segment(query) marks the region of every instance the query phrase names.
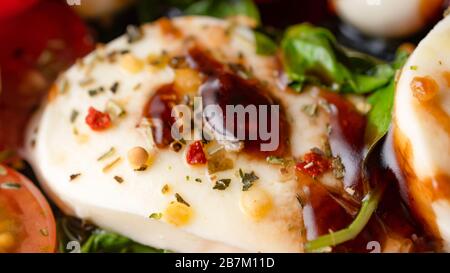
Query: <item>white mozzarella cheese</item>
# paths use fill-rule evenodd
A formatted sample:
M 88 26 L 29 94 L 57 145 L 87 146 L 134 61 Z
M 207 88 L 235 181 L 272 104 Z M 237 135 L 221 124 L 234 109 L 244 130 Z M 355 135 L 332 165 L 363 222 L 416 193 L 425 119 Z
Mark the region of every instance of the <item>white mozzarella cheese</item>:
M 231 184 L 225 191 L 213 190 L 213 184 L 205 166 L 193 167 L 186 163 L 186 148 L 179 152 L 168 149 L 156 149 L 137 125 L 141 122 L 143 109 L 147 101 L 161 85 L 174 82 L 174 70 L 168 66 L 157 70 L 146 63 L 143 68 L 132 73 L 118 60 L 109 62 L 105 56 L 114 50 L 129 50 L 132 55 L 144 61 L 150 56 L 159 55 L 164 51 L 169 54 L 182 52 L 186 47 L 186 37 L 193 37 L 219 60 L 225 63 L 234 61 L 242 56 L 251 68 L 256 78 L 267 82 L 270 90 L 284 105 L 291 128 L 290 143 L 293 156 L 299 157 L 314 147 L 322 145 L 321 140 L 326 134 L 328 119 L 327 114 L 321 114 L 313 123 L 301 111 L 302 106 L 318 100 L 314 91 L 297 94 L 288 94 L 279 88 L 277 71 L 278 63 L 275 57 L 256 55 L 255 41 L 252 30 L 225 21 L 203 17 L 183 17 L 175 19 L 170 24 L 181 33 L 182 38 L 165 32 L 160 21 L 142 27 L 144 37 L 129 45 L 125 36 L 121 37 L 94 52 L 68 70 L 58 82 L 59 94 L 53 94 L 29 126 L 25 155 L 31 163 L 45 190 L 64 211 L 83 219 L 87 219 L 102 227 L 119 233 L 141 243 L 174 251 L 193 252 L 249 251 L 254 252 L 298 252 L 303 250 L 302 221 L 301 208 L 296 198 L 299 186 L 295 178 L 281 179 L 280 167 L 241 153 L 235 155 L 234 168 L 216 174 L 217 178 L 231 178 Z M 109 100 L 114 100 L 124 107 L 126 115 L 114 122 L 113 128 L 100 132 L 94 132 L 85 124 L 85 117 L 90 106 L 103 110 Z M 135 171 L 127 160 L 127 152 L 138 145 L 152 152 L 152 162 L 145 171 Z M 170 220 L 164 214 L 175 199 L 176 192 L 191 206 L 182 208 L 181 222 Z M 255 172 L 259 179 L 247 192 L 242 191 L 242 182 L 238 175 L 238 169 Z M 103 85 L 106 89 L 93 97 L 87 90 Z M 97 159 L 111 148 L 115 147 L 115 153 L 103 161 Z M 120 84 L 115 94 L 107 89 L 117 80 Z M 95 82 L 86 87 L 86 70 L 90 70 L 90 76 Z M 151 213 L 163 213 L 162 219 L 149 219 Z M 121 159 L 108 170 L 103 168 L 117 158 Z M 80 113 L 74 122 L 70 121 L 74 110 Z M 114 176 L 122 177 L 123 183 L 116 182 Z M 165 185 L 169 188 L 165 194 L 162 190 Z M 72 174 L 80 174 L 71 181 Z M 202 183 L 195 182 L 198 177 Z
M 394 144 L 397 158 L 405 176 L 407 193 L 412 207 L 430 230 L 449 244 L 450 240 L 450 211 L 449 207 L 450 197 L 450 86 L 449 78 L 450 64 L 450 17 L 446 17 L 423 39 L 411 56 L 404 68 L 398 82 L 395 101 L 394 120 Z
M 387 0 L 333 0 L 333 4 L 338 15 L 344 20 L 357 28 L 364 33 L 370 35 L 380 37 L 399 37 L 411 35 L 425 27 L 441 9 L 443 2 L 442 0 L 397 0 L 393 1 Z

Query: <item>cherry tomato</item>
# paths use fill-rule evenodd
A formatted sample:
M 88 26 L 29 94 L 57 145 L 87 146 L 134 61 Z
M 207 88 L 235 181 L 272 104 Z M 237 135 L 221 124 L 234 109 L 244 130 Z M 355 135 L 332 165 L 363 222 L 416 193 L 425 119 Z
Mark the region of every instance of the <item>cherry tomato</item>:
M 56 246 L 56 229 L 55 220 L 51 209 L 45 198 L 36 186 L 22 175 L 13 170 L 0 164 L 0 252 L 15 252 L 19 253 L 42 252 L 55 252 Z
M 10 17 L 0 17 L 0 74 L 1 78 L 0 85 L 0 141 L 5 147 L 13 149 L 21 144 L 23 129 L 32 111 L 36 108 L 58 74 L 72 64 L 77 58 L 85 55 L 94 47 L 86 27 L 81 20 L 64 1 L 45 0 L 47 1 L 39 1 L 29 9 Z M 16 3 L 24 1 L 7 1 Z M 0 4 L 0 10 L 2 9 L 4 4 Z
M 13 0 L 1 1 L 0 4 L 0 18 L 11 17 L 9 16 L 14 16 L 28 9 L 38 2 L 38 0 L 19 0 L 21 1 Z

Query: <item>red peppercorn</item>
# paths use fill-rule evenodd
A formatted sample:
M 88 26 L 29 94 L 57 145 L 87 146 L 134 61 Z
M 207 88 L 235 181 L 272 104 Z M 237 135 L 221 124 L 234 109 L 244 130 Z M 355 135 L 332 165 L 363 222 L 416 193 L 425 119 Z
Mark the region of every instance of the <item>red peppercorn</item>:
M 188 163 L 192 165 L 203 164 L 205 164 L 207 161 L 206 157 L 204 153 L 201 141 L 196 141 L 189 146 L 186 157 Z
M 322 155 L 314 152 L 310 152 L 306 154 L 305 154 L 303 158 L 303 161 L 296 164 L 296 170 L 302 173 L 312 177 L 314 178 L 321 175 L 322 174 L 327 171 L 331 168 L 331 164 L 330 160 L 326 158 Z
M 111 119 L 108 113 L 104 113 L 99 111 L 92 107 L 90 107 L 88 111 L 88 114 L 85 119 L 86 122 L 92 130 L 97 131 L 101 131 L 106 129 L 110 127 L 111 125 Z

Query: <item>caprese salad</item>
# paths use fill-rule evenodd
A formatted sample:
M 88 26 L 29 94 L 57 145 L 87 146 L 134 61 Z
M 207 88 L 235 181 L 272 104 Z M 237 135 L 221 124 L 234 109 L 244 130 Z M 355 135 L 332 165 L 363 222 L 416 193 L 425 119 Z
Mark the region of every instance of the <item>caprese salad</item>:
M 0 18 L 11 25 L 20 16 L 33 23 L 47 12 L 61 16 L 52 20 L 65 20 L 77 31 L 68 33 L 65 25 L 39 20 L 49 36 L 37 39 L 30 33 L 18 34 L 15 28 L 0 28 L 0 37 L 8 39 L 0 53 L 3 84 L 0 99 L 0 252 L 401 252 L 450 251 L 450 78 L 447 39 L 450 33 L 450 18 L 445 16 L 417 46 L 401 45 L 392 61 L 381 60 L 341 45 L 329 29 L 306 23 L 295 24 L 280 32 L 265 29 L 253 1 L 196 1 L 178 8 L 182 16 L 160 18 L 140 26 L 129 25 L 122 36 L 92 49 L 91 39 L 82 21 L 59 1 L 23 1 L 23 11 L 15 7 L 10 10 L 19 14 Z M 347 14 L 350 3 L 334 3 L 339 12 Z M 392 29 L 393 36 L 404 31 Z M 369 33 L 380 33 L 374 27 Z

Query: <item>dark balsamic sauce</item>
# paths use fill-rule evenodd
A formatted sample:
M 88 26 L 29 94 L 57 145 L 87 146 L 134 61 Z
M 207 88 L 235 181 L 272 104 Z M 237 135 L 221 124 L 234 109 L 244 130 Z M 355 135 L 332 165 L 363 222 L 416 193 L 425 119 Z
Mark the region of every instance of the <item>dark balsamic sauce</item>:
M 306 234 L 306 240 L 312 240 L 322 235 L 328 234 L 331 231 L 336 231 L 344 228 L 350 224 L 352 220 L 352 216 L 347 213 L 347 212 L 332 195 L 322 184 L 316 182 L 313 182 L 303 185 L 303 189 L 307 191 L 303 206 L 303 218 Z M 300 178 L 301 183 L 306 183 L 302 181 L 308 180 L 304 178 Z
M 420 225 L 414 220 L 400 195 L 399 182 L 390 165 L 385 163 L 385 156 L 392 156 L 393 150 L 389 141 L 385 143 L 384 153 L 377 147 L 376 155 L 368 164 L 370 173 L 368 183 L 363 179 L 364 139 L 364 130 L 366 126 L 366 117 L 359 113 L 351 103 L 338 94 L 324 91 L 319 95 L 330 104 L 330 127 L 329 144 L 334 156 L 339 156 L 346 170 L 342 186 L 355 190 L 353 195 L 332 191 L 320 183 L 306 179 L 299 179 L 308 192 L 303 204 L 303 215 L 307 239 L 311 240 L 325 234 L 345 228 L 353 221 L 370 186 L 385 183 L 386 188 L 378 208 L 365 228 L 355 239 L 332 248 L 334 252 L 369 252 L 373 250 L 370 246 L 370 242 L 378 242 L 383 250 L 389 238 L 408 246 L 407 251 L 430 251 L 438 249 L 433 240 L 427 237 Z M 256 80 L 242 78 L 217 61 L 202 49 L 195 47 L 188 51 L 187 61 L 189 66 L 205 75 L 205 80 L 199 89 L 199 94 L 203 100 L 203 107 L 213 104 L 219 106 L 225 114 L 225 105 L 257 105 L 279 105 Z M 172 84 L 161 86 L 150 99 L 144 110 L 144 116 L 162 121 L 152 126 L 155 143 L 160 148 L 166 147 L 172 142 L 171 127 L 174 121 L 171 115 L 172 107 L 181 101 L 182 94 L 178 94 Z M 260 145 L 265 142 L 261 139 L 244 140 L 244 153 L 263 158 L 269 155 L 289 155 L 288 143 L 289 128 L 282 106 L 279 119 L 280 135 L 280 144 L 274 152 L 261 152 Z M 260 126 L 257 121 L 241 121 L 234 117 L 235 124 L 244 128 L 247 136 L 254 130 L 258 130 Z M 225 117 L 206 117 L 206 121 L 221 129 L 226 122 Z
M 220 63 L 211 57 L 202 49 L 195 47 L 189 50 L 187 61 L 190 67 L 206 75 L 206 80 L 199 89 L 199 95 L 202 97 L 203 107 L 211 105 L 218 105 L 222 111 L 224 115 L 220 116 L 211 116 L 205 115 L 205 121 L 218 131 L 219 134 L 229 134 L 237 139 L 238 137 L 237 132 L 241 130 L 245 131 L 245 139 L 238 139 L 243 141 L 244 145 L 244 151 L 249 154 L 265 159 L 266 156 L 273 155 L 277 155 L 281 156 L 287 153 L 289 130 L 288 125 L 282 107 L 271 98 L 268 92 L 260 85 L 258 81 L 250 79 L 245 79 L 228 70 L 226 66 Z M 162 120 L 157 124 L 153 124 L 153 134 L 156 145 L 160 148 L 167 147 L 173 140 L 171 133 L 171 127 L 174 122 L 171 112 L 173 106 L 180 102 L 180 94 L 177 94 L 172 85 L 164 85 L 158 89 L 148 102 L 144 110 L 144 116 L 154 120 Z M 279 144 L 275 150 L 265 152 L 261 151 L 261 145 L 271 141 L 261 138 L 259 118 L 253 119 L 238 120 L 238 116 L 234 114 L 233 119 L 236 128 L 231 132 L 226 132 L 227 127 L 226 124 L 232 120 L 226 120 L 226 105 L 234 106 L 239 105 L 246 107 L 253 104 L 258 110 L 259 106 L 268 106 L 267 117 L 268 122 L 267 127 L 268 133 L 272 130 L 270 122 L 272 118 L 269 106 L 276 105 L 280 106 L 280 112 L 279 119 L 275 121 L 279 127 Z M 250 139 L 251 134 L 257 136 L 256 139 Z M 258 115 L 262 114 L 257 110 Z
M 364 191 L 361 168 L 363 159 L 364 139 L 364 129 L 366 125 L 366 119 L 362 114 L 358 113 L 354 106 L 340 95 L 326 91 L 321 91 L 320 96 L 323 99 L 329 104 L 330 116 L 330 122 L 329 143 L 333 156 L 341 158 L 342 163 L 345 167 L 345 174 L 343 180 L 343 187 L 352 189 L 355 191 L 354 195 L 350 195 L 343 192 L 334 192 L 323 185 L 305 177 L 300 177 L 299 181 L 303 184 L 307 191 L 307 198 L 303 210 L 304 221 L 306 229 L 307 240 L 311 240 L 319 236 L 327 234 L 331 231 L 337 231 L 346 227 L 351 223 L 359 208 L 361 200 L 365 195 Z
M 343 181 L 344 187 L 354 189 L 358 198 L 362 198 L 365 193 L 363 192 L 361 180 L 361 166 L 364 156 L 363 152 L 364 148 L 364 133 L 366 125 L 366 118 L 356 110 L 352 104 L 341 96 L 335 93 L 327 92 L 322 92 L 321 95 L 331 106 L 331 112 L 330 121 L 331 131 L 329 135 L 329 143 L 334 156 L 339 156 L 341 159 L 345 167 L 345 176 Z
M 230 134 L 237 138 L 239 131 L 245 132 L 245 139 L 239 139 L 244 141 L 244 151 L 245 153 L 264 158 L 270 155 L 282 156 L 288 153 L 288 143 L 289 129 L 284 112 L 281 105 L 277 103 L 261 85 L 258 81 L 250 79 L 245 79 L 228 70 L 221 64 L 212 59 L 204 53 L 199 48 L 192 48 L 189 53 L 191 61 L 198 70 L 208 75 L 208 80 L 201 86 L 200 91 L 204 107 L 211 105 L 218 105 L 224 114 L 225 114 L 227 105 L 235 106 L 240 105 L 244 107 L 251 106 L 255 106 L 258 117 L 254 119 L 248 118 L 244 120 L 239 120 L 237 115 L 233 115 L 232 120 L 225 116 L 227 115 L 217 116 L 205 116 L 206 120 L 213 128 L 217 128 L 220 134 Z M 279 130 L 277 135 L 279 138 L 279 143 L 275 150 L 271 151 L 262 151 L 261 145 L 269 142 L 270 140 L 264 140 L 261 136 L 261 131 L 260 116 L 264 113 L 258 110 L 260 106 L 266 106 L 267 131 L 276 130 L 276 128 L 271 128 L 271 120 L 275 119 L 270 111 L 270 107 L 275 105 L 279 106 L 279 117 L 275 122 L 278 126 Z M 236 126 L 233 132 L 226 131 L 230 122 Z M 250 140 L 249 136 L 256 136 L 256 138 Z
M 379 205 L 368 224 L 356 238 L 333 248 L 333 252 L 370 252 L 376 250 L 372 243 L 378 243 L 382 251 L 404 251 L 421 252 L 438 250 L 439 246 L 432 238 L 428 236 L 412 216 L 408 207 L 403 201 L 401 194 L 398 172 L 392 161 L 395 157 L 392 146 L 391 133 L 386 141 L 375 147 L 374 156 L 369 157 L 367 164 L 367 181 L 363 180 L 364 136 L 364 130 L 366 123 L 365 117 L 357 112 L 353 105 L 337 94 L 323 91 L 320 96 L 332 105 L 330 125 L 331 129 L 329 141 L 334 156 L 339 155 L 342 159 L 346 172 L 343 182 L 344 187 L 351 187 L 355 192 L 353 196 L 357 202 L 361 203 L 369 188 L 373 188 L 378 185 L 384 185 L 385 189 Z M 303 211 L 307 239 L 310 240 L 329 233 L 331 231 L 337 231 L 346 227 L 351 223 L 356 215 L 347 208 L 353 204 L 342 195 L 337 195 L 319 183 L 307 183 L 308 195 Z M 396 247 L 392 248 L 392 241 L 395 241 Z
M 173 141 L 171 132 L 171 128 L 175 121 L 171 114 L 172 112 L 172 108 L 179 103 L 179 96 L 175 90 L 172 84 L 167 84 L 169 85 L 164 85 L 157 90 L 146 105 L 144 109 L 144 116 L 148 118 L 152 121 L 151 125 L 153 137 L 155 143 L 158 148 L 163 148 L 169 146 Z
M 416 222 L 411 215 L 409 210 L 401 198 L 398 180 L 397 176 L 394 172 L 391 165 L 387 163 L 386 157 L 392 157 L 393 150 L 391 149 L 389 141 L 384 140 L 374 148 L 373 155 L 368 157 L 366 165 L 368 182 L 371 188 L 381 186 L 385 188 L 382 198 L 377 208 L 370 221 L 356 239 L 338 246 L 334 251 L 343 252 L 369 252 L 373 250 L 368 243 L 374 241 L 380 244 L 381 250 L 388 251 L 398 251 L 419 252 L 430 251 L 435 249 L 431 239 L 427 237 L 422 228 Z M 393 248 L 392 241 L 396 242 L 397 246 Z

